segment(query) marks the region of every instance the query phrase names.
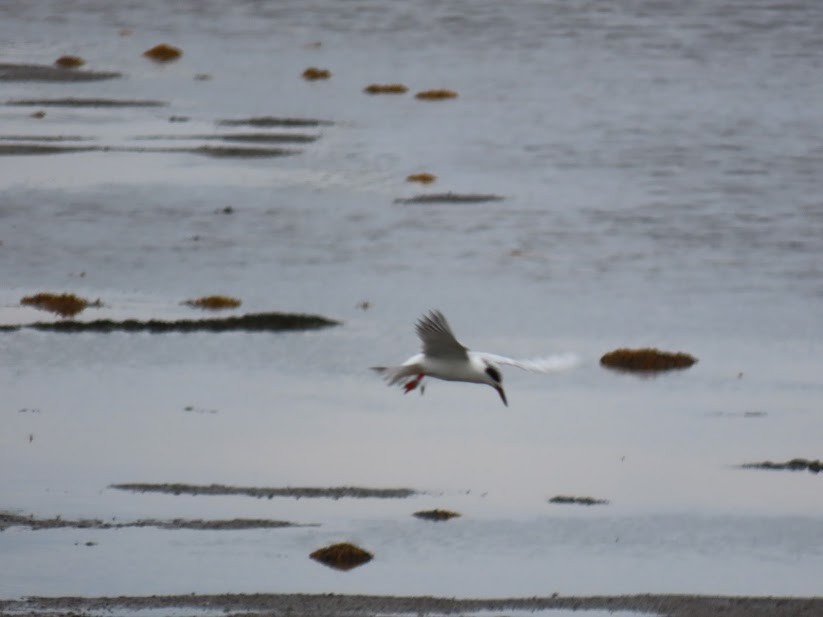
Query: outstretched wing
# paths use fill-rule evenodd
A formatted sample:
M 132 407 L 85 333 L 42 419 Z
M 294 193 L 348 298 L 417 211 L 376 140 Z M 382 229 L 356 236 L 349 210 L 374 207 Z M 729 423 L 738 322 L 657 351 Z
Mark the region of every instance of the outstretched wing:
M 457 341 L 446 319 L 440 311 L 433 310 L 419 320 L 416 326 L 417 333 L 422 342 L 423 352 L 426 356 L 441 358 L 463 359 L 467 358 L 467 348 Z
M 569 369 L 579 364 L 579 358 L 574 354 L 560 354 L 525 360 L 517 360 L 499 355 L 481 352 L 476 352 L 476 355 L 495 364 L 514 366 L 521 369 L 533 372 L 546 373 L 550 373 Z

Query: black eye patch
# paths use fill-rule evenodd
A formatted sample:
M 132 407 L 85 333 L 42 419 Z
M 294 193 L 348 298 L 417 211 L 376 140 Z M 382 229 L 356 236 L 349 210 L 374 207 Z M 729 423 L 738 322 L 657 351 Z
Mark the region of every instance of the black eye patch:
M 491 366 L 486 366 L 485 373 L 493 380 L 498 383 L 501 382 L 501 375 L 499 371 L 495 367 Z

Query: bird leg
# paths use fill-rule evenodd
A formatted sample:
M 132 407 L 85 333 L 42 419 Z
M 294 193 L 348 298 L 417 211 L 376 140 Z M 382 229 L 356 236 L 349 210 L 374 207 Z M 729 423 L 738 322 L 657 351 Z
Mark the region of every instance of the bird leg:
M 422 372 L 413 379 L 405 383 L 403 387 L 404 387 L 405 393 L 407 393 L 415 389 L 421 382 L 425 375 Z M 422 387 L 421 390 L 422 393 Z

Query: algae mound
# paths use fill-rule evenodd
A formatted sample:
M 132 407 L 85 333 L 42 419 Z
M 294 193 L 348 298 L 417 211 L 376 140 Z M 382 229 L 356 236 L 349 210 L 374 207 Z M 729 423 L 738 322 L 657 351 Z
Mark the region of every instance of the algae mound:
M 418 92 L 415 96 L 416 98 L 422 100 L 429 100 L 433 101 L 457 98 L 458 96 L 457 92 L 446 89 L 434 89 Z
M 429 184 L 434 182 L 437 178 L 437 176 L 428 172 L 421 172 L 419 173 L 411 174 L 407 176 L 406 180 L 409 182 L 417 182 L 423 184 Z
M 347 571 L 352 569 L 370 561 L 374 557 L 371 553 L 351 543 L 339 543 L 316 550 L 309 555 L 311 558 L 331 568 Z
M 331 78 L 331 72 L 327 69 L 322 69 L 315 67 L 309 67 L 302 73 L 302 77 L 307 80 L 312 81 L 327 79 Z
M 142 55 L 157 62 L 167 62 L 176 60 L 182 56 L 182 49 L 178 48 L 165 43 L 161 43 L 145 51 Z
M 364 92 L 368 94 L 403 94 L 408 91 L 408 87 L 403 84 L 396 83 L 394 84 L 371 84 L 364 89 Z
M 89 306 L 98 307 L 103 306 L 99 299 L 93 302 L 71 293 L 65 293 L 59 294 L 48 292 L 42 292 L 34 295 L 23 297 L 20 301 L 21 304 L 52 312 L 62 317 L 72 317 L 78 314 Z
M 55 66 L 63 68 L 77 68 L 85 64 L 85 60 L 79 56 L 67 55 L 63 55 L 58 58 L 55 62 Z
M 618 370 L 637 372 L 653 372 L 688 368 L 697 362 L 697 359 L 690 355 L 682 352 L 677 353 L 661 351 L 655 348 L 645 348 L 637 349 L 619 348 L 603 355 L 600 360 L 601 365 Z

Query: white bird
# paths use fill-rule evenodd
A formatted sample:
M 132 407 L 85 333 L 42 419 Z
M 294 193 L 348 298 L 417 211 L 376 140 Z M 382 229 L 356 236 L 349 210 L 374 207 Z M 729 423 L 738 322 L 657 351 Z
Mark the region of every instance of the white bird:
M 423 352 L 412 356 L 401 365 L 371 368 L 384 376 L 389 385 L 401 384 L 407 394 L 419 386 L 422 394 L 424 390 L 423 379 L 429 377 L 450 381 L 459 381 L 489 385 L 498 392 L 504 404 L 508 405 L 506 395 L 502 385 L 502 376 L 499 365 L 510 365 L 529 371 L 546 372 L 570 366 L 577 361 L 570 356 L 521 361 L 494 354 L 471 351 L 457 340 L 443 314 L 439 311 L 433 310 L 419 320 L 416 325 L 416 331 L 422 342 Z

